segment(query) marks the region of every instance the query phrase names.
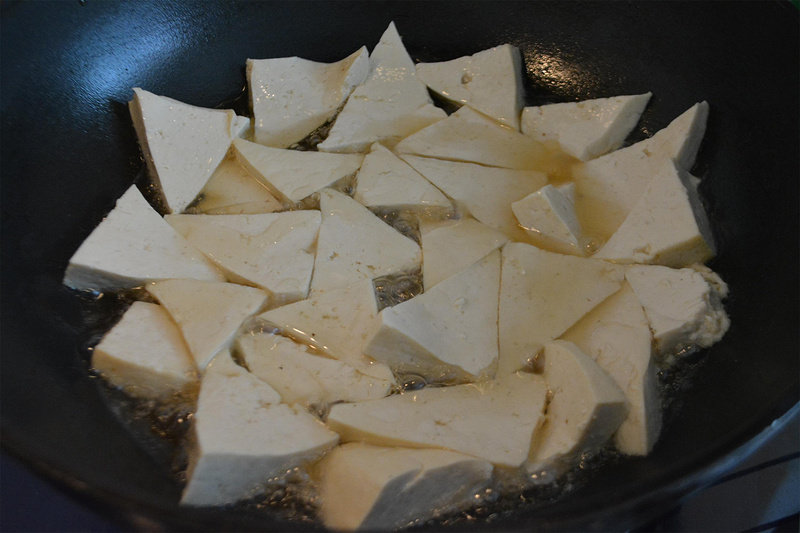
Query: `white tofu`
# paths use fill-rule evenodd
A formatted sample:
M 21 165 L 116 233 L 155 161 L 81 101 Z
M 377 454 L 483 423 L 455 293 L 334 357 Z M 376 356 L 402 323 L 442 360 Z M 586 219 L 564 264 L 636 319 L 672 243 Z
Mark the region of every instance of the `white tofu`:
M 255 178 L 251 176 L 243 166 L 233 157 L 226 157 L 217 168 L 198 196 L 199 200 L 194 206 L 192 210 L 207 214 L 253 214 L 274 212 L 283 209 L 283 203 L 269 192 L 267 188 Z
M 274 389 L 234 363 L 228 351 L 222 351 L 209 365 L 202 380 L 196 412 L 193 419 L 193 445 L 189 455 L 188 480 L 181 499 L 181 504 L 197 506 L 223 505 L 250 498 L 264 492 L 267 481 L 284 475 L 287 470 L 304 465 L 318 458 L 337 444 L 338 436 L 326 428 L 324 424 L 300 407 L 294 407 L 279 403 L 280 397 Z
M 381 398 L 389 394 L 394 383 L 393 379 L 382 379 L 364 374 L 344 362 L 309 353 L 307 346 L 301 345 L 285 337 L 264 333 L 240 336 L 237 344 L 249 370 L 256 376 L 269 384 L 280 394 L 283 402 L 290 404 L 298 403 L 308 407 L 312 405 L 322 406 L 339 401 L 358 401 Z
M 404 46 L 393 22 L 391 22 L 370 56 L 370 71 L 365 81 L 355 89 L 334 123 L 326 140 L 318 145 L 319 151 L 334 152 L 365 152 L 372 143 L 379 142 L 389 148 L 408 135 L 444 118 L 446 112 L 434 106 L 424 85 L 417 79 L 415 66 Z
M 291 204 L 297 202 L 343 178 L 354 175 L 362 164 L 363 156 L 359 154 L 329 154 L 320 152 L 291 150 L 267 147 L 241 139 L 236 139 L 233 144 L 237 159 L 249 172 L 266 186 L 270 192 L 282 201 Z
M 562 150 L 576 158 L 585 161 L 597 157 L 620 147 L 627 136 L 637 123 L 652 94 L 650 92 L 639 95 L 629 95 L 595 99 L 577 102 L 558 103 L 535 107 L 524 107 L 521 118 L 521 129 L 523 133 L 541 142 L 557 141 Z
M 121 319 L 103 338 L 92 352 L 92 368 L 113 385 L 122 389 L 130 395 L 147 399 L 166 399 L 195 383 L 197 379 L 196 366 L 178 328 L 163 307 L 150 303 L 135 301 Z
M 363 205 L 369 207 L 393 207 L 414 210 L 425 214 L 452 210 L 452 205 L 446 196 L 406 163 L 380 144 L 372 144 L 370 153 L 366 157 L 357 175 L 354 199 Z
M 328 425 L 340 435 L 344 442 L 355 441 L 384 446 L 429 447 L 449 449 L 483 459 L 500 466 L 519 467 L 528 457 L 534 435 L 542 420 L 546 394 L 546 385 L 541 376 L 533 374 L 507 375 L 501 380 L 478 384 L 468 384 L 445 387 L 430 387 L 377 400 L 333 406 L 328 417 Z
M 513 240 L 527 240 L 527 235 L 519 226 L 510 208 L 512 203 L 539 189 L 547 183 L 546 175 L 536 171 L 486 167 L 478 164 L 440 160 L 406 155 L 403 159 L 481 222 L 504 233 Z
M 511 373 L 521 368 L 540 351 L 544 344 L 558 337 L 593 308 L 620 288 L 624 275 L 623 268 L 602 261 L 548 252 L 524 243 L 507 243 L 503 248 L 499 314 L 499 347 L 498 376 Z
M 224 277 L 199 251 L 164 221 L 133 185 L 118 199 L 114 208 L 83 242 L 71 258 L 67 267 L 63 282 L 67 286 L 77 289 L 111 290 L 134 287 L 159 279 L 181 278 L 222 281 Z
M 320 224 L 320 212 L 310 210 L 248 215 L 169 215 L 165 218 L 171 225 L 226 272 L 231 282 L 255 285 L 269 292 L 271 300 L 270 305 L 277 305 L 306 298 L 314 263 L 313 247 Z
M 491 463 L 458 453 L 444 450 L 376 447 L 359 443 L 348 443 L 336 448 L 317 465 L 320 491 L 320 515 L 326 527 L 336 530 L 390 530 L 425 521 L 438 515 L 471 506 L 475 501 L 475 495 L 489 484 L 493 469 Z
M 280 148 L 286 148 L 304 138 L 331 118 L 345 101 L 355 87 L 363 82 L 369 72 L 369 60 L 366 48 L 362 47 L 351 55 L 337 62 L 327 64 L 294 57 L 248 60 L 246 69 L 254 121 L 254 136 L 257 143 Z
M 677 268 L 707 261 L 715 255 L 713 238 L 705 211 L 687 172 L 675 166 L 672 161 L 665 161 L 661 168 L 652 178 L 646 190 L 617 230 L 593 257 L 621 263 L 635 263 L 660 264 Z
M 393 380 L 391 370 L 385 365 L 373 362 L 363 355 L 363 347 L 373 332 L 379 325 L 377 303 L 371 279 L 364 279 L 351 285 L 335 289 L 319 291 L 308 299 L 272 309 L 258 316 L 281 330 L 284 334 L 310 345 L 333 358 L 345 362 L 365 374 L 385 380 Z
M 575 187 L 573 182 L 557 187 L 549 184 L 522 199 L 512 203 L 511 208 L 513 213 L 520 225 L 528 234 L 529 240 L 539 247 L 559 253 L 575 255 L 584 255 L 584 249 L 582 245 L 582 230 L 575 209 Z
M 516 130 L 520 130 L 520 113 L 524 104 L 524 90 L 522 84 L 522 59 L 518 48 L 507 43 L 474 54 L 443 62 L 417 64 L 417 77 L 431 89 L 449 100 L 469 106 Z
M 164 307 L 178 326 L 199 370 L 203 371 L 215 354 L 231 342 L 235 333 L 246 318 L 256 313 L 267 303 L 268 294 L 259 289 L 228 283 L 173 279 L 153 283 L 146 286 L 147 291 Z
M 231 123 L 231 138 L 247 138 L 250 136 L 251 128 L 251 119 L 248 117 L 235 115 Z
M 467 268 L 492 251 L 502 246 L 509 239 L 504 234 L 481 223 L 471 218 L 464 218 L 455 222 L 439 224 L 435 226 L 422 225 L 421 232 L 421 237 L 423 260 L 423 283 L 426 291 L 438 283 Z
M 681 169 L 689 170 L 693 164 L 704 134 L 708 112 L 708 104 L 703 102 L 697 104 L 672 121 L 667 127 L 657 132 L 653 137 L 613 152 L 574 168 L 574 177 L 576 185 L 576 207 L 584 223 L 584 229 L 604 240 L 609 238 L 617 229 L 645 191 L 651 179 L 666 160 L 674 160 Z
M 134 87 L 134 97 L 129 103 L 129 108 L 144 157 L 151 177 L 162 191 L 169 212 L 181 212 L 190 204 L 203 187 L 226 154 L 231 143 L 236 114 L 230 110 L 207 109 L 190 105 Z
M 312 295 L 322 290 L 346 286 L 358 281 L 418 269 L 421 262 L 421 251 L 417 243 L 400 233 L 353 199 L 337 191 L 326 189 L 320 192 L 320 207 L 322 216 L 311 288 Z
M 626 270 L 626 277 L 643 307 L 653 332 L 657 351 L 662 355 L 674 354 L 684 348 L 699 347 L 708 347 L 720 340 L 728 330 L 730 321 L 721 302 L 727 293 L 727 287 L 715 273 L 705 274 L 715 277 L 710 282 L 703 274 L 692 268 L 673 269 L 661 266 L 633 265 Z
M 444 280 L 422 294 L 379 312 L 380 327 L 364 349 L 366 354 L 388 365 L 396 372 L 420 375 L 428 382 L 457 380 L 468 381 L 493 375 L 497 358 L 497 308 L 500 280 L 500 251 L 494 250 L 481 260 L 459 273 Z

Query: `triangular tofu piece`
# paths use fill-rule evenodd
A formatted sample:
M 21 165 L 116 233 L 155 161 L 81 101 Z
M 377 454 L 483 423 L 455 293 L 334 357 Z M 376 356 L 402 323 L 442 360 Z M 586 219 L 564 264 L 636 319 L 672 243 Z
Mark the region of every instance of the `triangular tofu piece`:
M 422 226 L 421 237 L 423 257 L 423 282 L 426 291 L 431 289 L 434 285 L 467 268 L 492 251 L 500 247 L 508 241 L 508 237 L 501 233 L 471 218 L 464 218 L 458 221 Z
M 286 148 L 301 140 L 332 117 L 357 85 L 363 82 L 369 72 L 369 59 L 367 49 L 363 47 L 339 62 L 326 64 L 295 57 L 248 60 L 246 69 L 254 121 L 254 138 L 258 143 L 279 148 Z
M 200 252 L 171 227 L 148 203 L 134 184 L 118 199 L 114 208 L 83 242 L 70 260 L 65 273 L 63 284 L 76 289 L 111 290 L 134 287 L 159 279 L 180 278 L 223 281 L 223 276 Z
M 161 188 L 168 211 L 178 213 L 184 210 L 195 198 L 226 154 L 231 143 L 235 113 L 230 110 L 207 109 L 190 105 L 134 87 L 134 97 L 128 104 L 142 151 L 152 179 Z
M 691 183 L 691 176 L 685 171 L 675 166 L 672 161 L 666 161 L 652 178 L 644 193 L 617 230 L 594 257 L 621 263 L 641 263 L 658 264 L 678 268 L 697 263 L 703 264 L 715 255 L 713 239 L 706 214 L 694 187 Z
M 253 285 L 267 290 L 271 298 L 270 305 L 277 305 L 306 298 L 313 268 L 314 258 L 313 247 L 320 225 L 320 212 L 311 210 L 249 215 L 168 215 L 165 220 L 225 271 L 231 281 Z
M 322 217 L 311 289 L 312 294 L 322 290 L 345 286 L 358 281 L 413 270 L 420 267 L 421 253 L 419 246 L 377 217 L 366 208 L 348 196 L 330 189 L 325 189 L 320 194 L 320 206 Z
M 269 192 L 267 188 L 255 178 L 232 156 L 228 156 L 220 164 L 199 194 L 197 202 L 188 211 L 209 214 L 253 214 L 274 212 L 283 209 L 283 204 Z
M 382 145 L 377 143 L 372 145 L 370 153 L 366 155 L 356 178 L 355 200 L 367 207 L 389 207 L 410 209 L 424 213 L 442 212 L 453 208 L 447 197 L 411 167 Z
M 326 140 L 318 145 L 319 151 L 334 152 L 365 152 L 372 143 L 379 142 L 390 148 L 401 139 L 445 117 L 445 112 L 434 106 L 424 85 L 417 79 L 415 66 L 404 46 L 393 22 L 391 22 L 370 56 L 371 70 L 365 81 L 355 89 L 335 121 Z
M 209 365 L 203 378 L 192 425 L 193 445 L 189 453 L 188 480 L 181 499 L 181 504 L 197 506 L 223 505 L 254 497 L 265 490 L 268 479 L 284 477 L 287 471 L 315 460 L 337 444 L 338 436 L 302 407 L 281 404 L 279 394 L 267 384 L 234 363 L 228 351 L 222 351 Z
M 693 164 L 705 131 L 708 109 L 707 102 L 701 102 L 689 109 L 652 137 L 575 167 L 574 176 L 576 187 L 576 208 L 586 231 L 602 240 L 608 239 L 617 229 L 634 206 L 639 200 L 653 177 L 666 160 L 674 160 L 681 169 L 689 170 Z
M 623 268 L 602 261 L 548 252 L 533 246 L 521 243 L 507 243 L 503 248 L 503 252 L 499 312 L 499 349 L 498 376 L 511 373 L 521 368 L 540 351 L 544 344 L 558 337 L 593 308 L 620 288 L 624 274 Z
M 519 49 L 508 43 L 473 54 L 448 61 L 433 63 L 420 63 L 416 65 L 418 78 L 435 92 L 452 101 L 469 106 L 516 130 L 520 129 L 520 115 L 524 102 L 524 90 L 522 84 L 522 61 Z
M 495 250 L 465 270 L 444 280 L 422 294 L 380 312 L 380 327 L 364 349 L 366 354 L 388 365 L 396 372 L 422 376 L 427 382 L 442 381 L 470 381 L 493 374 L 497 356 L 497 304 L 500 280 L 500 252 Z
M 513 240 L 527 240 L 527 235 L 520 227 L 511 210 L 511 204 L 538 190 L 547 183 L 546 175 L 537 171 L 487 167 L 482 165 L 406 155 L 401 158 L 469 212 L 475 218 L 486 225 L 504 233 Z
M 269 147 L 236 138 L 233 145 L 237 159 L 249 172 L 266 186 L 270 192 L 282 201 L 291 204 L 295 203 L 343 178 L 353 175 L 357 172 L 363 161 L 363 154 L 327 154 L 322 152 L 289 150 Z
M 575 209 L 575 188 L 574 183 L 568 183 L 557 187 L 549 184 L 522 199 L 512 203 L 511 208 L 514 215 L 520 226 L 527 232 L 529 240 L 539 247 L 559 253 L 575 255 L 584 255 L 584 248 L 582 240 L 582 230 Z
M 359 443 L 347 443 L 335 449 L 322 460 L 316 468 L 320 491 L 320 515 L 326 527 L 339 531 L 366 530 L 371 531 L 400 529 L 413 523 L 423 523 L 434 516 L 474 505 L 475 495 L 489 484 L 493 469 L 490 463 L 467 455 L 445 450 L 377 447 Z
M 649 92 L 644 94 L 619 96 L 574 102 L 558 103 L 535 107 L 527 107 L 522 111 L 521 128 L 523 133 L 541 142 L 557 141 L 562 150 L 576 158 L 585 161 L 597 157 L 620 147 L 627 136 L 637 123 L 652 94 Z
M 522 373 L 506 376 L 502 380 L 445 387 L 429 387 L 373 401 L 333 405 L 328 418 L 328 425 L 340 435 L 343 441 L 358 441 L 381 446 L 403 446 L 417 448 L 443 448 L 481 458 L 500 466 L 519 467 L 528 458 L 534 433 L 539 426 L 543 415 L 547 387 L 540 375 Z
M 215 354 L 230 342 L 239 327 L 246 318 L 260 310 L 269 297 L 264 291 L 251 287 L 228 283 L 173 279 L 153 283 L 146 286 L 147 291 L 163 305 L 180 329 L 199 370 L 203 371 Z
M 235 115 L 231 123 L 231 138 L 249 138 L 251 131 L 251 121 L 250 117 Z

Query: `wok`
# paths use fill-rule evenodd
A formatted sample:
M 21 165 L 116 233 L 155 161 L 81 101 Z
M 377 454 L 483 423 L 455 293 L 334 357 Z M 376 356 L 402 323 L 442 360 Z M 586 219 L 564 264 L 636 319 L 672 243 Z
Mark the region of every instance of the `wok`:
M 303 529 L 311 526 L 253 510 L 183 509 L 177 505 L 180 489 L 159 446 L 132 434 L 107 406 L 95 380 L 89 378 L 87 345 L 98 333 L 86 323 L 88 304 L 60 285 L 68 259 L 136 176 L 142 164 L 126 105 L 134 85 L 200 106 L 232 105 L 245 114 L 244 59 L 296 55 L 320 61 L 336 61 L 364 44 L 372 47 L 393 19 L 415 61 L 445 60 L 509 41 L 522 49 L 527 73 L 528 105 L 650 91 L 655 95 L 631 141 L 652 134 L 695 102 L 705 99 L 712 103 L 708 131 L 694 172 L 703 178 L 700 190 L 710 213 L 720 252 L 712 265 L 731 286 L 727 307 L 733 325 L 724 340 L 700 355 L 685 374 L 673 380 L 663 435 L 650 457 L 608 463 L 593 473 L 585 484 L 556 502 L 520 504 L 490 521 L 458 526 L 507 530 L 626 528 L 653 517 L 687 493 L 717 476 L 753 444 L 753 438 L 798 402 L 798 11 L 788 2 L 723 3 L 297 2 L 75 2 L 2 2 L 2 440 L 4 449 L 24 460 L 32 469 L 118 516 L 177 529 Z

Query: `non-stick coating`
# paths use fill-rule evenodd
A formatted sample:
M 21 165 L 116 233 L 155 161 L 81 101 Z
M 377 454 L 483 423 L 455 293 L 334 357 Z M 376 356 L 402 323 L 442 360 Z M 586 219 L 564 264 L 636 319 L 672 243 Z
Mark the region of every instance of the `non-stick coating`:
M 558 503 L 542 507 L 530 506 L 486 526 L 504 529 L 622 527 L 658 512 L 661 504 L 697 483 L 708 466 L 753 437 L 798 400 L 798 11 L 788 2 L 706 3 L 314 2 L 109 2 L 77 1 L 51 2 L 2 2 L 2 321 L 2 426 L 4 447 L 50 477 L 127 516 L 136 515 L 177 527 L 287 528 L 267 515 L 179 509 L 180 486 L 109 410 L 88 373 L 83 303 L 59 284 L 69 257 L 134 179 L 142 163 L 125 103 L 134 85 L 196 105 L 213 106 L 235 99 L 244 89 L 244 59 L 296 55 L 320 61 L 336 61 L 365 44 L 372 48 L 389 22 L 394 20 L 414 60 L 446 60 L 509 41 L 522 49 L 528 76 L 529 104 L 654 91 L 654 96 L 633 139 L 652 133 L 699 100 L 711 103 L 708 131 L 695 172 L 703 178 L 701 189 L 713 221 L 720 252 L 712 266 L 729 282 L 732 294 L 727 304 L 733 325 L 724 340 L 707 352 L 668 418 L 664 433 L 652 455 L 602 469 L 590 484 Z

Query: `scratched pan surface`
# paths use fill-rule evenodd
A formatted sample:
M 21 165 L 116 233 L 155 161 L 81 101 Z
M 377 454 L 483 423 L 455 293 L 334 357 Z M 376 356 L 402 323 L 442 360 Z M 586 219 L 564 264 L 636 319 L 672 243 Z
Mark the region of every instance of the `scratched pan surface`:
M 798 11 L 789 3 L 406 3 L 201 3 L 172 1 L 116 3 L 78 0 L 54 3 L 2 2 L 2 342 L 2 432 L 4 448 L 49 479 L 75 493 L 100 510 L 139 524 L 159 524 L 178 529 L 279 529 L 312 527 L 251 510 L 188 510 L 177 507 L 181 487 L 162 460 L 128 430 L 108 408 L 87 370 L 85 305 L 59 285 L 68 258 L 136 176 L 142 164 L 125 104 L 134 85 L 203 107 L 235 101 L 243 113 L 244 59 L 296 55 L 320 61 L 337 61 L 363 44 L 373 47 L 389 21 L 394 19 L 414 60 L 446 60 L 509 41 L 524 53 L 529 104 L 653 91 L 654 96 L 632 140 L 651 134 L 695 102 L 705 99 L 712 103 L 708 129 L 695 172 L 704 179 L 700 189 L 713 219 L 720 255 L 711 265 L 728 281 L 732 295 L 727 302 L 733 325 L 725 339 L 702 356 L 678 403 L 671 404 L 662 438 L 650 457 L 613 463 L 596 471 L 585 485 L 553 504 L 521 504 L 511 512 L 470 526 L 505 530 L 623 528 L 651 518 L 684 493 L 715 475 L 732 452 L 748 442 L 798 400 Z

